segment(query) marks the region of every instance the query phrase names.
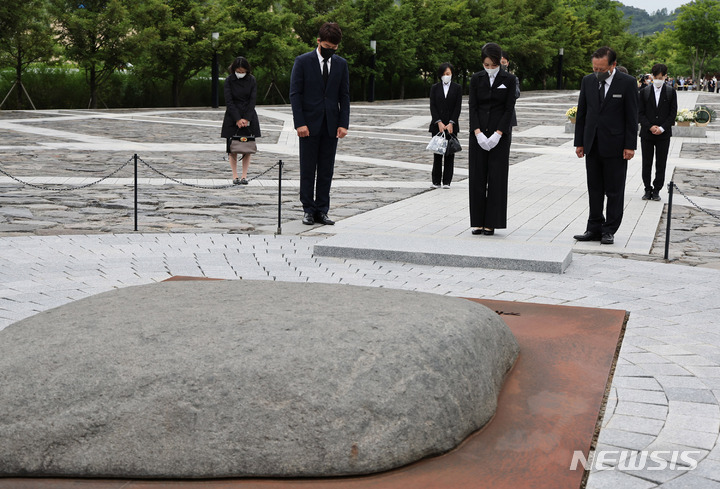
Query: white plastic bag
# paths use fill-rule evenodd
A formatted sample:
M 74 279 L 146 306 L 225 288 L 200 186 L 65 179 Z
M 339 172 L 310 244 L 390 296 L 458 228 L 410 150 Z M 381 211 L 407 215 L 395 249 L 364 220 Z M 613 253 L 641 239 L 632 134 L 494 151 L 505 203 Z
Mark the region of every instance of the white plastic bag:
M 444 132 L 440 132 L 432 138 L 428 145 L 426 149 L 434 153 L 444 155 L 446 151 L 447 147 L 447 141 Z

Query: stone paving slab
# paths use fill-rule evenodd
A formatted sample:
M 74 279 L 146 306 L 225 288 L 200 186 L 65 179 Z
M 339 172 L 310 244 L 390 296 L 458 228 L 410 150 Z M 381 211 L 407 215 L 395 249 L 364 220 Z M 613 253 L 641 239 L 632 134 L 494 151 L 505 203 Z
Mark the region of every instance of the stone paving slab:
M 520 242 L 484 242 L 480 245 L 479 240 L 433 236 L 416 236 L 397 234 L 363 233 L 345 233 L 325 239 L 314 246 L 314 255 L 384 261 L 393 261 L 425 265 L 463 267 L 474 267 L 498 269 L 561 273 L 569 266 L 572 259 L 572 251 L 570 246 L 531 244 Z

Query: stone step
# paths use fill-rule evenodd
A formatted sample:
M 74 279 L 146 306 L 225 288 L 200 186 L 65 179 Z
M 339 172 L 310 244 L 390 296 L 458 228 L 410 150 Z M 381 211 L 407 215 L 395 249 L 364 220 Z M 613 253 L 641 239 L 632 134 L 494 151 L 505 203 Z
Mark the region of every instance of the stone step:
M 563 273 L 572 261 L 572 250 L 570 246 L 528 243 L 523 241 L 499 240 L 484 236 L 468 238 L 404 235 L 395 235 L 376 233 L 345 233 L 335 235 L 315 244 L 314 255 L 321 256 L 403 262 L 424 265 L 487 268 L 555 273 Z

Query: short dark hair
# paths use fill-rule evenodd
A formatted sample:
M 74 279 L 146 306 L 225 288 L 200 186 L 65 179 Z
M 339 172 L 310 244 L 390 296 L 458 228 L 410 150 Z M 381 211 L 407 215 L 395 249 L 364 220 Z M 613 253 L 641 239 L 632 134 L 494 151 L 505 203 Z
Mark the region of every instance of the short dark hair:
M 492 42 L 484 44 L 481 50 L 481 59 L 483 62 L 485 58 L 490 58 L 494 65 L 500 65 L 500 60 L 502 56 L 502 51 L 501 47 L 497 44 Z
M 235 72 L 237 68 L 244 68 L 249 75 L 252 71 L 250 65 L 247 59 L 242 56 L 236 57 L 228 68 L 228 72 L 231 76 Z
M 652 67 L 651 72 L 653 76 L 661 75 L 666 76 L 667 74 L 667 66 L 661 63 L 657 63 Z
M 342 32 L 338 24 L 333 22 L 325 22 L 320 28 L 318 34 L 318 39 L 321 41 L 326 41 L 336 45 L 340 43 L 342 38 Z
M 624 66 L 618 65 L 616 68 L 618 71 L 627 74 L 629 74 L 629 71 Z
M 454 75 L 455 71 L 455 70 L 452 64 L 448 62 L 443 62 L 439 67 L 437 73 L 439 78 L 443 76 L 445 71 L 449 68 Z
M 507 52 L 508 51 L 502 50 L 501 53 L 501 57 L 504 58 L 509 61 L 509 56 Z
M 591 59 L 599 59 L 607 57 L 608 61 L 607 63 L 611 65 L 617 61 L 617 56 L 614 50 L 607 46 L 604 46 L 599 48 L 592 54 Z

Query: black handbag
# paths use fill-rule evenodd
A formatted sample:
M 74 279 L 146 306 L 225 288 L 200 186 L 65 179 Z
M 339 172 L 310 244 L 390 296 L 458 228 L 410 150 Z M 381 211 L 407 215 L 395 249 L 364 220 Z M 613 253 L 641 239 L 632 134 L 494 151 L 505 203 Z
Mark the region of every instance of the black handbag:
M 230 153 L 241 154 L 254 154 L 257 152 L 257 148 L 255 140 L 255 136 L 250 133 L 248 129 L 236 131 L 235 135 L 232 136 L 230 144 Z
M 449 136 L 447 139 L 447 147 L 446 152 L 449 154 L 453 154 L 462 150 L 461 145 L 457 137 L 453 134 L 449 134 Z

